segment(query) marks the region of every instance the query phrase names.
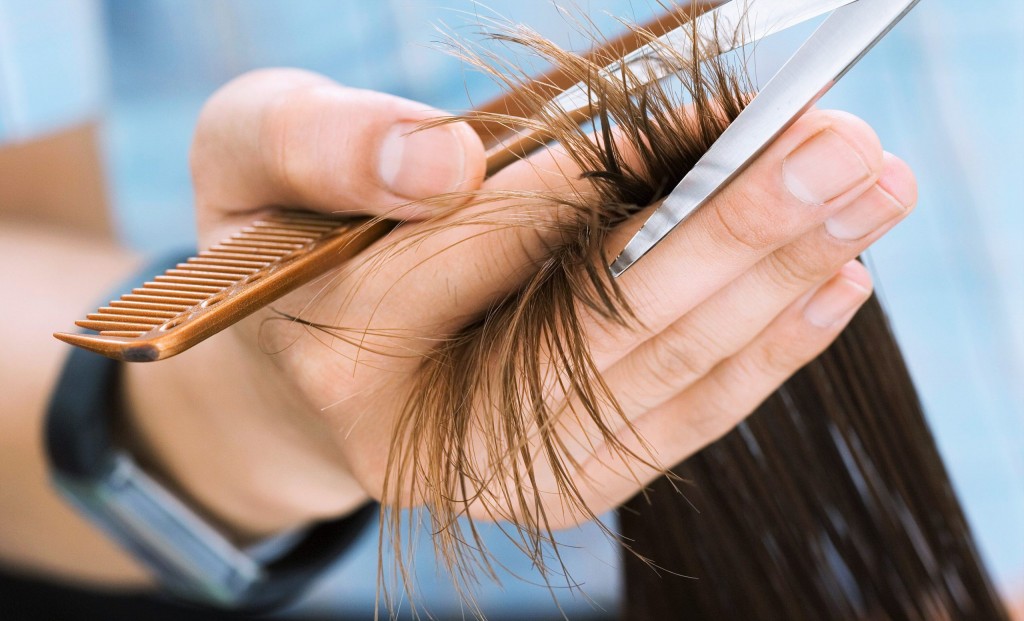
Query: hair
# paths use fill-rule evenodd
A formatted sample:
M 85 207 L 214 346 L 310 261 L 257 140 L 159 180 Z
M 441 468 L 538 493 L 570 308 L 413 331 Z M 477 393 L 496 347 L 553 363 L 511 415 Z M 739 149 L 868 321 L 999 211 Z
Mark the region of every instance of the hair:
M 621 530 L 636 553 L 625 558 L 626 620 L 673 618 L 683 609 L 691 619 L 796 620 L 1004 620 L 1008 618 L 988 579 L 930 433 L 910 377 L 880 304 L 873 297 L 830 348 L 786 383 L 733 432 L 676 467 L 672 474 L 688 482 L 684 494 L 665 478 L 620 509 Z
M 524 26 L 497 23 L 489 38 L 534 54 L 555 67 L 543 80 L 531 81 L 517 62 L 452 39 L 454 52 L 495 77 L 511 94 L 499 104 L 441 122 L 469 119 L 488 142 L 524 126 L 555 139 L 581 170 L 587 190 L 568 193 L 480 192 L 473 196 L 478 203 L 512 198 L 571 213 L 568 219 L 527 221 L 520 225 L 547 227 L 556 240 L 516 290 L 470 320 L 423 359 L 419 379 L 395 426 L 384 489 L 384 503 L 396 507 L 422 502 L 429 512 L 436 549 L 461 586 L 495 571 L 473 516 L 515 523 L 507 532 L 544 573 L 559 565 L 551 518 L 537 493 L 536 465 L 546 465 L 563 506 L 595 518 L 576 483 L 579 469 L 560 424 L 569 417 L 590 423 L 618 461 L 651 466 L 657 457 L 622 440 L 612 429 L 632 426 L 593 362 L 580 318 L 583 311 L 627 327 L 637 322 L 608 269 L 602 248 L 611 230 L 627 217 L 665 197 L 746 105 L 751 90 L 741 63 L 730 64 L 695 43 L 692 60 L 663 47 L 658 60 L 678 69 L 680 90 L 659 83 L 637 89 L 631 75 L 603 76 L 599 69 L 626 51 L 622 40 L 586 56 L 566 51 Z M 884 314 L 873 298 L 831 350 L 780 388 L 746 424 L 672 471 L 621 509 L 622 542 L 626 547 L 627 618 L 762 619 L 1005 619 L 977 556 Z M 555 85 L 584 81 L 593 93 L 594 125 L 544 106 Z M 413 540 L 415 524 L 403 524 L 401 511 L 382 511 L 382 537 L 395 539 L 396 577 L 412 590 L 401 543 Z M 697 9 L 675 8 L 653 25 L 628 27 L 632 43 L 650 41 L 667 29 L 691 20 Z M 460 222 L 475 225 L 496 215 L 488 211 Z M 597 44 L 604 40 L 588 25 L 581 30 Z

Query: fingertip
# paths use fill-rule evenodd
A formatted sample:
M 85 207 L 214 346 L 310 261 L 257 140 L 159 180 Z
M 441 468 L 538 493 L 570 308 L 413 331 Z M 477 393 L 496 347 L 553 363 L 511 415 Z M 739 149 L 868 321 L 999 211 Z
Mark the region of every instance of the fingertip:
M 837 276 L 846 280 L 863 290 L 866 298 L 873 289 L 873 280 L 871 274 L 863 264 L 858 260 L 855 259 L 848 262 L 838 271 Z
M 916 206 L 918 199 L 918 186 L 915 174 L 909 165 L 905 161 L 889 152 L 884 152 L 882 171 L 879 178 L 878 185 L 909 211 Z
M 883 163 L 883 151 L 878 137 L 868 124 L 854 116 L 843 112 L 815 110 L 809 113 L 787 134 L 787 141 L 779 148 L 787 153 L 782 156 L 782 182 L 789 195 L 801 203 L 819 206 L 836 204 L 839 199 L 857 196 L 879 177 Z
M 402 219 L 422 219 L 445 214 L 465 204 L 482 184 L 485 176 L 486 164 L 485 148 L 478 134 L 465 122 L 452 122 L 424 129 L 415 127 L 409 135 L 397 140 L 407 140 L 408 144 L 400 148 L 419 148 L 421 153 L 414 155 L 411 162 L 394 153 L 395 147 L 387 144 L 394 136 L 389 136 L 381 153 L 380 172 L 382 181 L 397 197 L 409 201 L 396 207 L 390 216 Z M 412 139 L 412 133 L 422 133 L 423 137 Z M 405 172 L 408 165 L 412 169 Z
M 833 330 L 845 325 L 857 310 L 871 296 L 872 286 L 870 274 L 859 261 L 854 260 L 847 263 L 813 295 L 803 310 L 804 317 L 808 323 L 818 329 Z
M 391 193 L 406 199 L 419 200 L 447 193 L 462 191 L 472 184 L 478 174 L 479 162 L 482 146 L 479 139 L 462 123 L 450 123 L 426 119 L 422 120 L 400 120 L 387 129 L 378 147 L 378 178 Z
M 837 134 L 855 150 L 869 170 L 875 174 L 880 173 L 883 166 L 884 152 L 880 138 L 868 122 L 855 115 L 845 111 L 837 110 L 819 110 L 815 109 L 807 113 L 803 120 L 818 131 L 829 130 L 833 131 Z
M 284 89 L 263 103 L 258 146 L 262 168 L 273 186 L 263 192 L 265 202 L 275 200 L 322 211 L 340 211 L 415 220 L 433 215 L 439 210 L 464 201 L 465 197 L 432 200 L 440 195 L 465 192 L 478 186 L 483 175 L 484 148 L 478 136 L 464 123 L 445 120 L 445 113 L 426 105 L 384 93 L 348 88 L 323 80 Z
M 472 191 L 480 188 L 486 176 L 486 150 L 482 140 L 477 132 L 466 122 L 457 122 L 449 126 L 458 136 L 464 150 L 465 162 L 463 179 L 457 187 L 455 191 L 464 192 Z

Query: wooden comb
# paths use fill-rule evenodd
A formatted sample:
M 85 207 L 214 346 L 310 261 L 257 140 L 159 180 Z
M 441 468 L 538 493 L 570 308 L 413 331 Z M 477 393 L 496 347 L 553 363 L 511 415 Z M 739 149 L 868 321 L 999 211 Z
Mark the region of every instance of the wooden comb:
M 75 324 L 99 334 L 55 333 L 55 338 L 115 359 L 133 362 L 160 360 L 180 353 L 350 259 L 392 229 L 394 222 L 347 217 L 289 209 L 257 220 L 238 233 L 115 300 Z M 487 146 L 487 175 L 491 175 L 505 166 L 543 147 L 551 138 L 540 131 L 518 131 L 505 125 L 479 120 L 470 122 Z M 573 78 L 556 69 L 538 78 L 534 83 L 482 106 L 477 110 L 527 117 L 537 112 L 530 102 L 556 95 L 575 84 Z M 636 50 L 648 40 L 632 31 L 589 52 L 586 58 L 602 65 Z M 641 27 L 651 36 L 660 36 L 680 25 L 685 13 L 671 10 Z M 588 105 L 566 112 L 582 122 L 593 114 Z M 689 15 L 695 15 L 712 7 L 705 4 Z

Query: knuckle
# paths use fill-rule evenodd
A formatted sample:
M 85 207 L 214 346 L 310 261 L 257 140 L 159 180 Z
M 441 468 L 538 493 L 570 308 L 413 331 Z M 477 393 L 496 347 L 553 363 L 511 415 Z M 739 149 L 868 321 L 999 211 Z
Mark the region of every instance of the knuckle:
M 685 323 L 680 326 L 671 326 L 662 333 L 648 350 L 646 355 L 642 358 L 647 377 L 660 388 L 675 391 L 692 383 L 707 374 L 716 361 L 711 348 L 697 330 Z
M 744 405 L 738 395 L 737 386 L 741 384 L 742 378 L 732 374 L 725 375 L 712 374 L 709 378 L 714 397 L 703 400 L 700 405 L 687 413 L 687 425 L 707 443 L 712 442 L 732 429 L 750 413 L 750 408 Z
M 314 105 L 311 95 L 312 87 L 299 87 L 280 94 L 268 105 L 260 123 L 258 142 L 265 173 L 279 187 L 291 190 L 307 187 L 316 180 L 311 163 L 315 158 L 305 157 L 304 150 L 313 146 L 309 136 L 305 136 L 297 120 L 308 118 L 313 111 Z
M 782 371 L 790 368 L 796 359 L 794 343 L 790 341 L 772 340 L 764 344 L 759 351 L 759 355 L 751 359 L 750 371 L 762 375 L 770 377 L 775 375 Z
M 217 141 L 217 129 L 221 124 L 222 115 L 220 101 L 223 97 L 222 92 L 227 87 L 223 87 L 203 105 L 198 117 L 189 152 L 189 165 L 192 176 L 198 190 L 201 190 L 208 177 L 207 173 L 216 169 L 217 156 L 216 151 Z
M 287 126 L 295 100 L 304 92 L 308 93 L 314 87 L 336 84 L 324 77 L 311 72 L 295 69 L 261 69 L 242 74 L 218 89 L 205 103 L 199 115 L 189 156 L 192 175 L 198 192 L 207 184 L 218 184 L 226 172 L 230 174 L 241 168 L 248 179 L 254 176 L 261 182 L 276 182 L 267 172 L 279 172 L 275 162 L 285 161 L 280 155 L 288 151 L 288 145 L 280 142 L 290 134 Z
M 775 338 L 767 339 L 748 360 L 746 367 L 747 376 L 759 376 L 774 381 L 778 381 L 794 372 L 813 357 L 814 353 L 809 346 L 806 338 L 802 338 L 801 334 L 790 331 L 786 334 L 782 334 Z
M 711 211 L 714 215 L 714 220 L 711 224 L 715 236 L 728 247 L 736 247 L 744 251 L 759 251 L 772 245 L 774 237 L 772 224 L 766 217 L 766 212 L 746 197 L 725 199 Z
M 802 290 L 812 284 L 821 280 L 828 272 L 828 265 L 805 252 L 801 252 L 791 247 L 771 254 L 767 263 L 770 273 L 770 277 L 776 286 L 781 286 L 787 289 Z

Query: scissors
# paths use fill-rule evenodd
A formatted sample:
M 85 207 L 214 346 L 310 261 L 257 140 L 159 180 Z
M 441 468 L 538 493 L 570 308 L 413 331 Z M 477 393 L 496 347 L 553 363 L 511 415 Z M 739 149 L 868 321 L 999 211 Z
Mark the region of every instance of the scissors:
M 616 76 L 624 67 L 648 83 L 668 75 L 658 62 L 648 62 L 660 48 L 667 46 L 678 51 L 692 49 L 695 36 L 699 45 L 717 45 L 720 52 L 724 53 L 827 13 L 831 14 L 733 122 L 641 227 L 609 267 L 612 276 L 618 278 L 739 175 L 789 127 L 854 66 L 917 5 L 920 0 L 734 0 L 700 17 L 697 25 L 676 29 L 604 69 L 605 73 Z M 550 103 L 567 111 L 589 102 L 589 95 L 582 84 L 577 84 Z

